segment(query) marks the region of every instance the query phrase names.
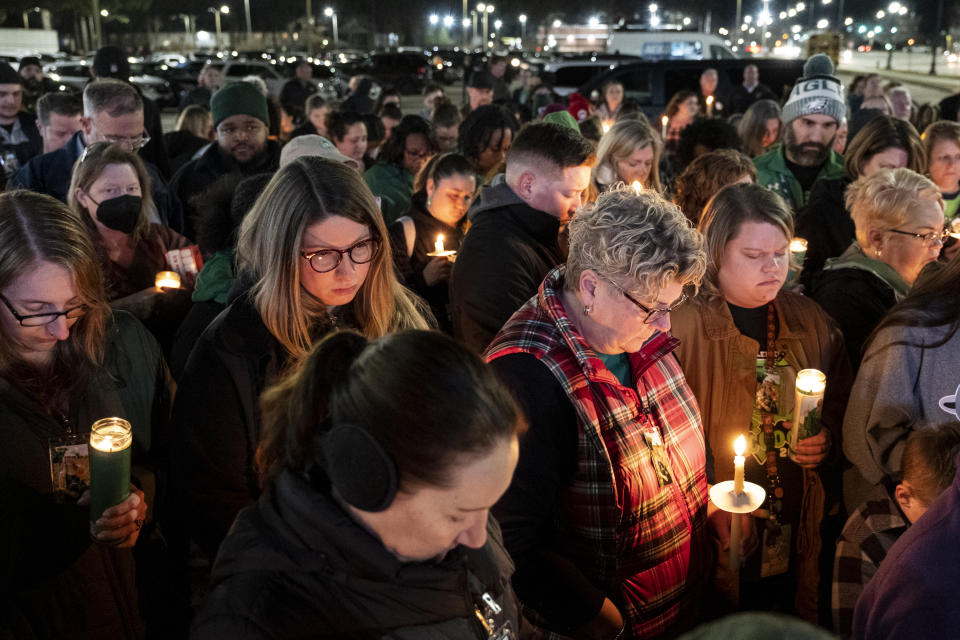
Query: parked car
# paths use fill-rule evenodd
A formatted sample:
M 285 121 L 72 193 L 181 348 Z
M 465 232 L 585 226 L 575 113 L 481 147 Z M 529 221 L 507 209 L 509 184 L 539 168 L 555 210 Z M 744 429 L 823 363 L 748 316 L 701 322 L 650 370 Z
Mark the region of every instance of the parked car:
M 224 64 L 223 77 L 224 82 L 232 82 L 239 81 L 250 75 L 255 75 L 261 78 L 266 82 L 269 92 L 273 95 L 279 96 L 285 83 L 291 78 L 293 73 L 288 77 L 281 73 L 281 65 L 261 60 L 230 60 Z M 336 88 L 332 83 L 314 79 L 318 86 L 318 90 L 326 99 L 335 99 L 337 95 Z
M 624 87 L 625 97 L 636 99 L 645 113 L 650 117 L 656 117 L 663 111 L 671 96 L 682 89 L 699 90 L 699 77 L 706 67 L 703 61 L 681 60 L 677 61 L 645 61 L 621 65 L 588 81 L 578 89 L 582 95 L 599 100 L 599 91 L 603 85 L 612 80 L 620 82 Z M 720 77 L 718 92 L 741 83 L 743 70 L 749 63 L 758 67 L 761 82 L 768 86 L 777 96 L 785 96 L 802 73 L 805 60 L 792 60 L 751 58 L 747 59 L 714 60 L 709 63 L 710 67 L 717 69 Z
M 556 93 L 561 96 L 566 96 L 574 92 L 592 79 L 622 64 L 629 64 L 641 60 L 637 56 L 595 53 L 583 55 L 566 55 L 541 63 L 541 75 L 547 83 L 552 85 Z
M 160 106 L 168 106 L 174 104 L 176 97 L 170 83 L 162 78 L 146 73 L 143 67 L 132 63 L 129 82 L 138 88 L 143 96 L 155 102 Z M 84 60 L 73 60 L 75 61 L 56 62 L 45 65 L 44 71 L 45 75 L 71 89 L 81 92 L 85 86 L 91 79 L 90 64 Z
M 404 94 L 413 94 L 419 92 L 427 82 L 431 81 L 432 77 L 429 60 L 423 53 L 407 52 L 388 52 L 386 53 L 375 53 L 352 64 L 342 65 L 341 70 L 350 75 L 362 74 L 370 76 L 384 87 L 392 87 Z
M 653 60 L 718 60 L 735 59 L 736 55 L 729 49 L 725 41 L 717 35 L 685 31 L 649 31 L 646 27 L 640 28 L 624 26 L 611 31 L 607 43 L 607 51 L 612 53 L 634 55 Z

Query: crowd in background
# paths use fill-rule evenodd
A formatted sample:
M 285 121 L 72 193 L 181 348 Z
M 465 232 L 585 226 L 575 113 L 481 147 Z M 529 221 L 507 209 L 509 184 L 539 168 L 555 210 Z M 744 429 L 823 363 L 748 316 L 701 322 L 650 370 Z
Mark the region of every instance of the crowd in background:
M 562 98 L 530 68 L 514 71 L 497 55 L 467 72 L 463 97 L 427 83 L 419 113 L 403 113 L 399 92 L 357 75 L 342 102 L 321 98 L 305 61 L 277 96 L 257 77 L 226 84 L 210 63 L 181 102 L 175 131 L 162 132 L 157 108 L 132 85 L 122 50 L 100 49 L 82 96 L 53 90 L 37 57 L 0 65 L 0 334 L 0 568 L 0 638 L 178 638 L 226 638 L 365 637 L 598 638 L 712 637 L 733 620 L 760 637 L 775 630 L 797 637 L 935 638 L 960 623 L 943 598 L 957 583 L 960 342 L 960 127 L 954 96 L 937 105 L 917 105 L 906 86 L 869 73 L 844 88 L 826 55 L 812 56 L 790 91 L 775 95 L 752 63 L 732 88 L 706 67 L 697 84 L 672 95 L 661 113 L 646 113 L 620 81 Z M 124 416 L 134 427 L 130 497 L 102 513 L 89 513 L 89 468 L 60 458 L 77 453 L 95 419 Z M 735 478 L 733 442 L 746 437 L 745 478 L 767 492 L 758 510 L 743 520 L 738 565 L 730 565 L 731 515 L 710 502 L 710 488 Z M 825 373 L 827 384 L 808 437 L 791 442 L 797 375 L 807 368 Z M 181 277 L 176 287 L 156 279 L 167 270 Z

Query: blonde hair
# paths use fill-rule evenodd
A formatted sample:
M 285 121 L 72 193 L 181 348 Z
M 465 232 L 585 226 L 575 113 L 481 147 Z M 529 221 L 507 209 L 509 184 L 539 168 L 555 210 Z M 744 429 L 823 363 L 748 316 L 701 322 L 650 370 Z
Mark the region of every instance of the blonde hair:
M 862 177 L 852 183 L 847 189 L 845 197 L 847 208 L 855 224 L 857 240 L 863 248 L 869 245 L 868 233 L 871 228 L 886 230 L 895 229 L 912 219 L 918 203 L 925 200 L 937 202 L 943 211 L 944 205 L 940 190 L 930 179 L 909 169 L 901 168 L 893 170 L 882 170 L 868 177 Z
M 646 122 L 636 119 L 619 120 L 601 137 L 597 151 L 597 162 L 593 170 L 593 175 L 596 181 L 605 185 L 615 184 L 621 181 L 617 168 L 617 163 L 629 159 L 635 151 L 652 146 L 653 154 L 651 169 L 645 188 L 662 191 L 659 173 L 659 163 L 662 152 L 662 143 L 660 139 Z
M 209 138 L 212 128 L 212 117 L 210 112 L 206 109 L 199 105 L 190 105 L 181 112 L 176 122 L 175 131 L 188 131 L 197 137 L 205 139 Z
M 128 165 L 132 167 L 140 183 L 142 206 L 136 226 L 131 234 L 135 242 L 144 236 L 149 226 L 148 213 L 155 209 L 152 198 L 150 177 L 142 160 L 137 153 L 129 151 L 120 144 L 105 142 L 98 142 L 92 144 L 85 149 L 74 165 L 66 203 L 82 218 L 91 237 L 98 238 L 99 234 L 93 220 L 93 216 L 79 201 L 77 197 L 78 190 L 88 194 L 91 186 L 109 165 Z
M 266 327 L 295 361 L 305 355 L 311 347 L 310 329 L 316 319 L 326 313 L 326 307 L 305 293 L 300 282 L 300 270 L 311 268 L 301 256 L 302 238 L 308 226 L 334 216 L 340 216 L 366 226 L 382 245 L 371 261 L 366 278 L 350 306 L 359 329 L 367 338 L 374 339 L 397 329 L 429 329 L 422 311 L 424 307 L 417 297 L 398 283 L 392 265 L 392 253 L 385 224 L 372 194 L 357 172 L 341 163 L 317 157 L 301 157 L 280 169 L 272 178 L 241 225 L 237 249 L 238 266 L 255 281 L 252 290 L 253 303 Z
M 718 274 L 727 246 L 739 233 L 744 222 L 753 222 L 770 224 L 780 229 L 788 242 L 793 237 L 794 223 L 792 211 L 783 198 L 767 188 L 754 184 L 739 184 L 728 186 L 720 190 L 706 205 L 698 227 L 704 237 L 708 261 L 701 297 L 707 301 L 722 296 L 719 286 Z
M 62 369 L 77 377 L 77 366 L 84 363 L 96 365 L 103 364 L 106 328 L 110 313 L 95 243 L 88 234 L 82 218 L 61 202 L 49 196 L 25 190 L 16 190 L 0 194 L 0 289 L 5 289 L 41 262 L 50 262 L 67 270 L 73 275 L 78 294 L 89 310 L 70 328 L 70 339 L 56 343 L 55 358 Z M 14 341 L 5 331 L 5 323 L 0 323 L 0 374 L 4 375 L 20 361 Z
M 632 188 L 624 187 L 602 193 L 595 204 L 578 213 L 569 224 L 569 251 L 566 266 L 565 289 L 576 292 L 581 274 L 589 269 L 607 277 L 636 283 L 636 291 L 642 297 L 658 297 L 661 290 L 674 278 L 684 286 L 699 286 L 706 264 L 702 237 L 689 223 L 678 207 L 651 190 L 636 193 Z

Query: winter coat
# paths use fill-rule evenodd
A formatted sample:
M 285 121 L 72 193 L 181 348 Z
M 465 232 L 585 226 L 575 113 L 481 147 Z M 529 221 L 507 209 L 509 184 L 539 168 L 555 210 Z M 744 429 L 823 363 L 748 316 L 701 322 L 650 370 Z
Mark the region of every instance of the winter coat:
M 486 351 L 485 358 L 496 366 L 498 359 L 533 356 L 562 387 L 576 421 L 576 454 L 560 466 L 572 469 L 569 477 L 552 486 L 541 476 L 532 458 L 546 454 L 544 442 L 569 436 L 531 415 L 533 442 L 524 441 L 512 486 L 494 511 L 503 523 L 510 553 L 521 554 L 521 550 L 511 545 L 525 535 L 514 523 L 522 523 L 528 511 L 543 512 L 543 522 L 529 524 L 544 537 L 535 549 L 523 549 L 524 556 L 547 550 L 574 564 L 590 583 L 613 601 L 624 615 L 627 637 L 644 638 L 675 635 L 694 622 L 711 561 L 706 528 L 707 487 L 703 433 L 697 403 L 672 352 L 678 342 L 667 334 L 652 336 L 638 352 L 628 354 L 633 385 L 624 386 L 607 368 L 571 322 L 561 299 L 565 266 L 550 271 L 536 295 L 509 319 Z M 544 390 L 517 379 L 512 385 L 527 407 Z M 536 610 L 537 594 L 549 586 L 540 585 L 522 596 L 526 605 Z M 568 632 L 547 618 L 537 623 L 559 632 Z M 658 465 L 667 472 L 668 483 L 657 473 Z M 663 458 L 655 460 L 655 448 L 661 448 Z
M 807 240 L 808 246 L 800 278 L 803 283 L 808 286 L 814 277 L 823 267 L 826 260 L 840 256 L 855 239 L 855 226 L 844 202 L 845 191 L 852 182 L 847 176 L 828 179 L 818 179 L 811 189 L 808 202 L 798 213 L 796 220 L 796 235 Z
M 859 367 L 865 341 L 889 309 L 907 294 L 909 287 L 894 269 L 885 263 L 865 256 L 859 244 L 855 241 L 841 256 L 826 261 L 823 271 L 812 279 L 809 295 L 836 321 L 843 333 L 850 359 L 855 371 Z
M 211 144 L 200 156 L 189 161 L 178 170 L 171 180 L 171 186 L 183 204 L 186 229 L 184 235 L 191 238 L 195 237 L 194 231 L 198 214 L 192 199 L 203 192 L 220 177 L 228 173 L 235 172 L 248 176 L 264 172 L 274 172 L 279 168 L 280 147 L 276 141 L 267 139 L 265 152 L 242 167 L 236 163 L 231 156 L 221 150 L 218 144 Z
M 778 144 L 762 155 L 757 157 L 753 161 L 757 171 L 757 183 L 781 195 L 795 212 L 800 211 L 809 199 L 809 192 L 804 192 L 799 182 L 787 166 L 784 154 L 784 148 L 782 144 Z M 844 176 L 843 157 L 831 149 L 828 159 L 821 168 L 816 180 L 839 178 Z
M 55 499 L 52 490 L 48 438 L 61 438 L 68 428 L 15 385 L 0 377 L 0 482 L 0 547 L 5 551 L 0 558 L 0 637 L 54 639 L 142 638 L 144 630 L 140 619 L 132 551 L 92 542 L 89 531 L 90 510 L 67 498 Z M 150 513 L 157 513 L 157 494 L 147 487 L 162 487 L 164 475 L 162 471 L 172 386 L 157 343 L 132 315 L 115 311 L 106 333 L 106 358 L 102 367 L 76 373 L 87 378 L 70 396 L 66 417 L 73 431 L 85 441 L 93 421 L 113 415 L 129 420 L 133 429 L 133 479 L 145 487 Z
M 196 616 L 191 637 L 195 640 L 231 638 L 273 640 L 303 638 L 487 639 L 491 637 L 477 617 L 490 609 L 488 598 L 501 610 L 492 614 L 495 629 L 508 622 L 515 634 L 519 629 L 519 607 L 508 580 L 514 568 L 503 546 L 497 521 L 489 517 L 487 542 L 480 550 L 458 546 L 439 561 L 411 563 L 399 561 L 377 538 L 353 520 L 325 490 L 319 490 L 305 477 L 286 471 L 258 501 L 242 511 L 222 547 L 213 570 L 211 594 Z
M 547 273 L 565 259 L 558 240 L 560 222 L 556 217 L 530 207 L 513 192 L 500 175 L 490 185 L 485 186 L 468 213 L 471 226 L 463 241 L 451 278 L 451 309 L 455 336 L 475 352 L 481 353 L 511 315 L 535 294 Z
M 414 178 L 413 174 L 400 166 L 379 161 L 364 173 L 364 180 L 374 195 L 380 198 L 380 205 L 385 223 L 389 225 L 405 213 L 410 207 Z
M 78 131 L 62 148 L 33 158 L 11 177 L 8 188 L 23 188 L 52 196 L 66 203 L 74 165 L 81 155 L 85 147 L 82 131 Z M 151 192 L 156 211 L 149 212 L 151 221 L 163 223 L 179 233 L 184 233 L 184 211 L 180 200 L 152 163 L 145 161 L 144 163 L 151 180 Z

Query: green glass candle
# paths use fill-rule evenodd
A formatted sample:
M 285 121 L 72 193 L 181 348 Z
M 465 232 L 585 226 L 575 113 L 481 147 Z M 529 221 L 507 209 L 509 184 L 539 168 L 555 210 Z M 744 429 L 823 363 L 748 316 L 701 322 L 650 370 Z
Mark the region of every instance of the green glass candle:
M 112 417 L 97 420 L 91 428 L 89 453 L 90 475 L 90 518 L 93 523 L 100 518 L 105 510 L 122 502 L 128 498 L 131 472 L 132 430 L 129 422 L 121 418 Z

